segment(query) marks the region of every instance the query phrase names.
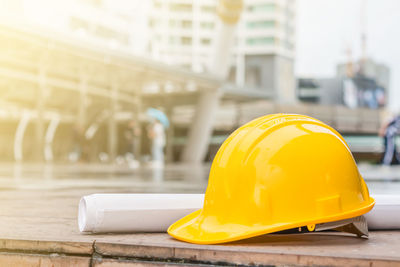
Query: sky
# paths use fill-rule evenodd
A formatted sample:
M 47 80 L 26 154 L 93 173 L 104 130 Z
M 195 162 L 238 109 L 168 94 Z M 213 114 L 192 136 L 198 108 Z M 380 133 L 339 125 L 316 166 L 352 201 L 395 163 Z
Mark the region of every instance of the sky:
M 329 77 L 335 74 L 337 63 L 346 61 L 347 57 L 346 52 L 347 47 L 351 47 L 354 58 L 358 58 L 361 53 L 360 35 L 361 29 L 361 0 L 298 0 L 297 31 L 297 45 L 295 69 L 296 75 L 310 77 Z M 389 107 L 393 110 L 400 111 L 400 18 L 399 14 L 400 6 L 400 0 L 366 0 L 366 14 L 367 56 L 378 62 L 386 64 L 391 69 L 389 100 Z

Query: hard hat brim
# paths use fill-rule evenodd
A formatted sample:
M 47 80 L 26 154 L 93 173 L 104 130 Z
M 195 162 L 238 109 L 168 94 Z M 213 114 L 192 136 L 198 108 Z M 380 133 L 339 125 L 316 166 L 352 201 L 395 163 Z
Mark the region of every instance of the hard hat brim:
M 196 211 L 184 217 L 171 225 L 168 229 L 168 234 L 179 240 L 191 243 L 200 244 L 215 244 L 236 241 L 262 235 L 299 227 L 316 224 L 337 221 L 351 218 L 363 215 L 371 210 L 375 204 L 375 200 L 370 196 L 368 203 L 361 208 L 352 210 L 348 212 L 333 215 L 333 216 L 312 219 L 307 221 L 303 221 L 286 223 L 279 223 L 271 225 L 253 225 L 221 224 L 216 221 L 214 221 L 206 227 L 203 226 L 204 216 L 202 216 L 202 209 Z

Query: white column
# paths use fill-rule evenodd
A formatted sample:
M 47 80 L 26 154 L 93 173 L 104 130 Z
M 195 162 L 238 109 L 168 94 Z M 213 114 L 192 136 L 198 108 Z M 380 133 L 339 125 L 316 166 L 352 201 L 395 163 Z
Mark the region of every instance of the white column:
M 14 140 L 14 159 L 18 162 L 22 161 L 23 159 L 23 140 L 25 132 L 31 118 L 31 116 L 29 112 L 23 112 L 22 116 L 18 124 Z
M 111 86 L 110 99 L 110 115 L 108 119 L 108 148 L 109 158 L 112 163 L 115 159 L 117 155 L 117 147 L 118 143 L 117 136 L 117 124 L 116 120 L 117 104 L 118 86 L 117 84 L 113 82 Z
M 181 161 L 188 163 L 193 163 L 197 164 L 203 161 L 207 152 L 214 125 L 214 123 L 220 100 L 222 93 L 220 88 L 216 88 L 213 90 L 202 92 L 198 99 L 195 112 L 194 119 L 189 131 L 188 140 L 181 156 Z M 220 22 L 219 29 L 217 32 L 218 36 L 215 40 L 215 48 L 211 63 L 209 70 L 210 73 L 225 79 L 229 71 L 231 54 L 229 49 L 232 45 L 235 26 L 226 24 Z
M 181 161 L 187 163 L 193 163 L 197 164 L 202 162 L 204 160 L 208 147 L 210 138 L 212 134 L 214 123 L 215 116 L 217 112 L 221 95 L 220 90 L 214 90 L 216 91 L 203 92 L 199 97 L 196 107 L 195 113 L 192 124 L 189 131 L 188 140 L 186 145 L 181 156 Z
M 39 67 L 38 82 L 37 94 L 36 99 L 36 112 L 37 112 L 35 132 L 36 151 L 36 155 L 35 160 L 42 161 L 44 156 L 42 152 L 44 151 L 44 130 L 45 126 L 44 117 L 45 99 L 47 95 L 46 70 L 45 64 L 41 63 Z
M 88 102 L 87 94 L 87 90 L 88 76 L 87 71 L 84 66 L 81 66 L 79 76 L 79 105 L 77 121 L 79 126 L 83 128 L 81 129 L 86 129 L 86 110 Z
M 245 60 L 244 55 L 240 52 L 239 51 L 236 57 L 236 74 L 235 81 L 238 86 L 243 87 L 245 83 Z
M 54 156 L 53 155 L 53 151 L 52 146 L 56 130 L 59 124 L 60 120 L 61 119 L 57 116 L 53 116 L 47 128 L 45 138 L 44 155 L 45 161 L 49 162 L 53 161 Z

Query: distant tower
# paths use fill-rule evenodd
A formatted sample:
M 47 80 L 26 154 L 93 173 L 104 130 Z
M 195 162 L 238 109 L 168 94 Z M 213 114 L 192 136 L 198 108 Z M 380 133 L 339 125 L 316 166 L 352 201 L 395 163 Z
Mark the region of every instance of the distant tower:
M 346 50 L 347 61 L 346 64 L 346 75 L 349 79 L 350 78 L 354 77 L 354 67 L 352 55 L 352 49 L 350 45 L 349 45 Z
M 365 72 L 365 66 L 367 58 L 367 38 L 366 34 L 367 14 L 367 0 L 362 0 L 361 5 L 360 21 L 361 35 L 361 56 L 359 66 L 359 72 L 362 74 L 366 73 Z

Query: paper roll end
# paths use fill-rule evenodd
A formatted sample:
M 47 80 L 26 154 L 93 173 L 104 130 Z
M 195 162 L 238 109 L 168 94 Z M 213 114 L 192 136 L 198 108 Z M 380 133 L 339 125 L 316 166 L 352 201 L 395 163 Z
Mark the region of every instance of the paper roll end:
M 92 232 L 94 229 L 95 216 L 95 212 L 93 208 L 90 206 L 93 206 L 93 202 L 92 204 L 91 201 L 90 196 L 85 196 L 83 197 L 82 197 L 79 203 L 78 216 L 78 224 L 80 232 Z

